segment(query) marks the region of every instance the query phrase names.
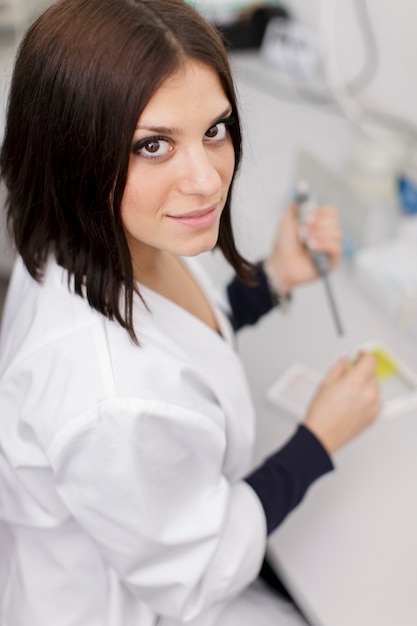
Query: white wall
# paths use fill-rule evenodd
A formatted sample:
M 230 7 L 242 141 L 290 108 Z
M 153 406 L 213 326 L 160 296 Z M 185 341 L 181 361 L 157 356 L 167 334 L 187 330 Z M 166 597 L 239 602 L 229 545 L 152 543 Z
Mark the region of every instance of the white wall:
M 303 22 L 319 30 L 321 43 L 327 44 L 330 35 L 333 41 L 331 62 L 336 63 L 348 80 L 361 68 L 364 61 L 364 40 L 359 24 L 357 6 L 366 8 L 376 41 L 379 61 L 376 74 L 369 85 L 359 97 L 360 101 L 400 118 L 417 127 L 417 77 L 415 69 L 417 62 L 417 0 L 286 0 L 282 2 Z M 330 21 L 332 33 L 328 31 Z M 324 30 L 323 21 L 327 24 Z
M 10 78 L 12 70 L 13 48 L 9 47 L 2 47 L 0 51 L 0 141 L 2 141 L 4 129 L 4 121 Z M 0 184 L 0 280 L 7 278 L 10 272 L 13 262 L 14 257 L 11 251 L 11 248 L 6 235 L 5 214 L 3 210 L 4 198 L 4 188 Z

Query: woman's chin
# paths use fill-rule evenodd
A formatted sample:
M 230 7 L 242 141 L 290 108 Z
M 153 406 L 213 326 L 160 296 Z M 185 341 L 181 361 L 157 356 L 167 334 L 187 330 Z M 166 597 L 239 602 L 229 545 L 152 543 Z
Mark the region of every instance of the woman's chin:
M 200 254 L 213 250 L 217 243 L 218 239 L 218 231 L 215 234 L 201 238 L 198 242 L 196 241 L 184 247 L 183 251 L 179 251 L 179 256 L 190 257 L 198 256 Z

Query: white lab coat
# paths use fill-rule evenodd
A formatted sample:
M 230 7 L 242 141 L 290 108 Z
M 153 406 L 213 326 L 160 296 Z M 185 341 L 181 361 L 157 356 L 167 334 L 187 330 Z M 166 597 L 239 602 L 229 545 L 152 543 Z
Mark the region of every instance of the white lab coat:
M 142 286 L 141 290 L 149 310 L 136 298 L 134 317 L 141 347 L 134 345 L 123 328 L 92 310 L 83 298 L 69 293 L 66 273 L 50 260 L 43 285 L 31 280 L 19 259 L 13 274 L 3 320 L 0 349 L 0 518 L 13 530 L 0 564 L 2 626 L 171 626 L 186 621 L 196 626 L 218 626 L 222 624 L 246 624 L 247 606 L 239 618 L 239 602 L 250 602 L 250 593 L 266 593 L 252 588 L 241 597 L 240 592 L 256 578 L 264 555 L 266 537 L 264 512 L 256 495 L 242 478 L 250 470 L 254 431 L 254 414 L 244 373 L 234 348 L 231 328 L 211 288 L 196 264 L 191 264 L 215 310 L 223 337 L 171 302 Z M 264 607 L 262 601 L 256 609 L 258 618 Z

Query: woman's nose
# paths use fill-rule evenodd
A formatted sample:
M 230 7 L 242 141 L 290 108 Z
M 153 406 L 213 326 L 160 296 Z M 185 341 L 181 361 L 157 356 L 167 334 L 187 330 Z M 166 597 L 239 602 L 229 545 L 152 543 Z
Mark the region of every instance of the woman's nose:
M 202 146 L 201 148 L 187 151 L 182 164 L 182 169 L 179 186 L 182 193 L 189 195 L 197 195 L 212 196 L 216 195 L 222 186 L 222 180 L 220 172 L 216 165 L 216 161 L 213 155 L 211 154 Z

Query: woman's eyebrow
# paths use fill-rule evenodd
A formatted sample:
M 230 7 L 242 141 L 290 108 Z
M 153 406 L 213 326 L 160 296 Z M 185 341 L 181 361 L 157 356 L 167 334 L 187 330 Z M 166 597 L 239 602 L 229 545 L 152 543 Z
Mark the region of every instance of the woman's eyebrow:
M 176 135 L 181 134 L 181 129 L 175 127 L 161 126 L 156 126 L 145 124 L 138 124 L 135 130 L 145 130 L 152 133 L 164 135 L 165 134 L 172 135 Z M 232 111 L 232 107 L 228 106 L 224 111 L 217 116 L 208 124 L 207 128 L 210 128 L 215 125 L 218 121 L 231 115 Z
M 230 104 L 225 110 L 210 123 L 209 128 L 220 120 L 229 117 L 232 113 L 232 107 Z
M 144 125 L 137 125 L 136 130 L 144 130 L 155 133 L 156 134 L 178 134 L 180 133 L 180 129 L 173 127 L 159 126 L 155 126 L 146 124 Z

